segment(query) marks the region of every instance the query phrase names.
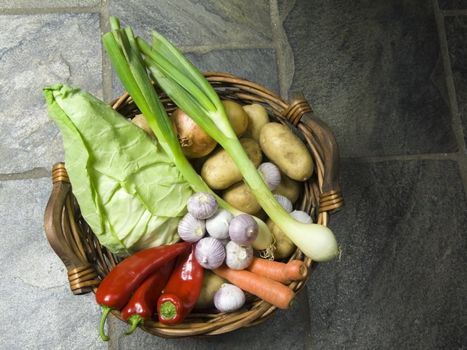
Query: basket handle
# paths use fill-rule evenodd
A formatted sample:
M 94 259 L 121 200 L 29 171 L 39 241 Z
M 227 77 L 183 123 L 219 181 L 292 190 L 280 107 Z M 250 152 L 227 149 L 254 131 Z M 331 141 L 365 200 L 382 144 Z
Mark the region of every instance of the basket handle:
M 301 129 L 305 129 L 310 134 L 314 141 L 313 144 L 316 145 L 317 151 L 324 164 L 324 170 L 319 203 L 319 212 L 332 212 L 338 210 L 343 206 L 344 202 L 338 180 L 339 174 L 339 150 L 334 136 L 332 132 L 325 122 L 315 116 L 310 105 L 302 94 L 296 94 L 291 100 L 289 106 L 283 111 L 283 116 L 295 126 Z
M 67 269 L 70 288 L 75 295 L 84 294 L 89 292 L 99 285 L 100 281 L 94 268 L 88 261 L 82 245 L 78 227 L 74 221 L 72 214 L 73 209 L 71 199 L 71 187 L 64 163 L 58 163 L 53 166 L 52 175 L 53 189 L 47 204 L 44 216 L 44 227 L 47 239 L 52 248 L 62 261 Z

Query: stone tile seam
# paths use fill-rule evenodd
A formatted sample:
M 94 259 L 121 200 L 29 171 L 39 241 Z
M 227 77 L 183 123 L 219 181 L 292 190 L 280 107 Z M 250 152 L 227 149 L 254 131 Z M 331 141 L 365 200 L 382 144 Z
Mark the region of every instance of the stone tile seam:
M 105 49 L 101 39 L 102 61 L 102 85 L 103 101 L 111 101 L 112 97 L 112 70 L 110 60 Z M 101 35 L 109 31 L 109 1 L 105 0 L 101 0 L 101 5 L 99 17 Z
M 77 13 L 75 14 L 84 13 L 100 13 L 100 6 L 94 6 L 90 7 L 58 7 L 52 8 L 54 7 L 46 8 L 0 8 L 0 15 L 25 15 L 46 14 L 50 14 L 73 13 Z
M 440 10 L 441 14 L 446 17 L 453 16 L 467 16 L 467 9 L 458 9 L 456 10 Z

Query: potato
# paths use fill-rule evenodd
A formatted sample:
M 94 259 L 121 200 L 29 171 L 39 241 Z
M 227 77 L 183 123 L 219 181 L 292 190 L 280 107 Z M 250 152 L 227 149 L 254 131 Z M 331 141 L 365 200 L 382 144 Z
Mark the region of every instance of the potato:
M 241 105 L 233 101 L 229 100 L 223 100 L 222 102 L 227 115 L 236 135 L 239 137 L 243 135 L 247 129 L 249 120 L 248 115 L 244 110 Z
M 256 104 L 247 105 L 243 106 L 243 108 L 247 114 L 249 119 L 248 123 L 248 127 L 246 131 L 245 136 L 250 137 L 257 141 L 259 140 L 260 132 L 262 128 L 265 124 L 269 123 L 269 117 L 267 111 L 262 105 L 254 103 Z
M 149 136 L 154 137 L 154 136 L 153 132 L 143 114 L 139 114 L 134 116 L 131 121 L 137 126 L 145 131 Z
M 232 159 L 225 150 L 221 149 L 216 151 L 206 160 L 201 169 L 201 176 L 212 189 L 217 190 L 226 189 L 232 185 L 242 180 L 242 175 Z M 252 162 L 257 166 L 261 163 L 262 157 L 261 149 L 256 141 L 248 138 L 244 138 L 239 140 Z
M 209 270 L 205 270 L 204 273 L 203 282 L 201 292 L 195 305 L 195 309 L 206 309 L 214 307 L 214 294 L 218 291 L 222 284 L 226 282 L 224 279 L 218 276 Z
M 271 232 L 275 238 L 275 245 L 276 249 L 274 251 L 274 258 L 280 259 L 284 259 L 289 257 L 292 255 L 296 248 L 294 244 L 272 220 L 268 218 L 266 223 Z
M 284 196 L 289 199 L 292 203 L 296 202 L 299 196 L 300 192 L 300 187 L 299 183 L 294 180 L 290 179 L 289 177 L 282 173 L 281 174 L 281 181 L 279 185 L 273 192 L 275 194 L 279 194 Z
M 251 192 L 248 186 L 244 182 L 240 182 L 235 184 L 224 191 L 223 196 L 222 196 L 224 200 L 236 208 L 246 213 L 250 214 L 254 214 L 261 210 L 261 207 L 258 203 L 255 197 Z
M 298 181 L 305 181 L 313 174 L 314 166 L 311 156 L 303 142 L 286 126 L 279 123 L 272 122 L 263 126 L 261 130 L 259 142 L 262 150 L 267 157 L 283 172 L 289 177 Z

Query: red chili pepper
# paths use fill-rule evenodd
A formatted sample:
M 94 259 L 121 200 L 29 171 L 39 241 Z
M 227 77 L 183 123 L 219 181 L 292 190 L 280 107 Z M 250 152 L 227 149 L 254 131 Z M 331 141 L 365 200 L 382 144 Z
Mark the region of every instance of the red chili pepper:
M 203 280 L 204 272 L 203 267 L 199 264 L 194 255 L 194 245 L 192 251 L 180 256 L 176 266 L 162 294 L 158 300 L 157 306 L 159 321 L 164 324 L 172 325 L 182 322 L 185 317 L 191 312 L 200 294 Z
M 121 312 L 122 319 L 130 323 L 130 329 L 125 333 L 128 335 L 134 332 L 139 324 L 151 318 L 155 310 L 157 301 L 169 278 L 174 267 L 175 260 L 172 260 L 158 270 L 144 281 L 137 289 L 132 296 L 130 300 Z
M 152 274 L 163 265 L 172 260 L 189 249 L 190 243 L 182 242 L 171 245 L 167 245 L 151 248 L 140 251 L 129 257 L 124 260 L 114 268 L 110 272 L 101 283 L 96 292 L 96 302 L 103 307 L 103 312 L 100 324 L 100 335 L 102 340 L 106 341 L 110 338 L 104 333 L 104 324 L 109 312 L 113 309 L 119 310 L 125 306 L 134 291 L 148 276 Z

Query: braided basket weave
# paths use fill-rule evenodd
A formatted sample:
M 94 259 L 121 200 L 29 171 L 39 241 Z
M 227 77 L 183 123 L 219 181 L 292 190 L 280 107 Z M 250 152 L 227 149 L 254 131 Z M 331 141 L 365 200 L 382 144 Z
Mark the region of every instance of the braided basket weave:
M 328 224 L 329 214 L 342 206 L 343 201 L 337 179 L 338 173 L 338 152 L 334 137 L 326 125 L 321 121 L 313 117 L 310 105 L 302 98 L 297 98 L 288 103 L 264 87 L 229 74 L 208 72 L 205 75 L 222 99 L 230 99 L 242 104 L 258 103 L 263 105 L 267 110 L 271 120 L 285 124 L 306 143 L 316 165 L 314 175 L 307 182 L 303 183 L 300 198 L 295 204 L 295 209 L 303 210 L 311 214 L 315 222 L 324 225 Z M 45 213 L 45 228 L 47 239 L 56 253 L 62 260 L 68 271 L 68 278 L 72 292 L 77 295 L 95 291 L 100 282 L 120 260 L 100 244 L 80 214 L 80 209 L 73 195 L 64 163 L 57 163 L 52 170 L 53 189 Z M 261 299 L 250 299 L 241 310 L 231 313 L 191 313 L 182 324 L 174 326 L 166 326 L 154 321 L 147 321 L 141 328 L 148 333 L 167 338 L 203 335 L 213 335 L 225 333 L 244 327 L 256 325 L 262 322 L 273 314 L 276 308 Z M 134 117 L 139 111 L 127 93 L 112 102 L 112 107 L 128 118 Z M 304 261 L 309 268 L 312 264 L 311 259 L 306 257 L 297 249 L 290 259 L 299 259 Z M 161 99 L 168 112 L 174 111 L 175 106 L 165 95 L 161 94 Z M 306 281 L 291 282 L 289 288 L 297 292 L 302 288 Z M 114 316 L 120 318 L 119 311 L 113 311 Z

